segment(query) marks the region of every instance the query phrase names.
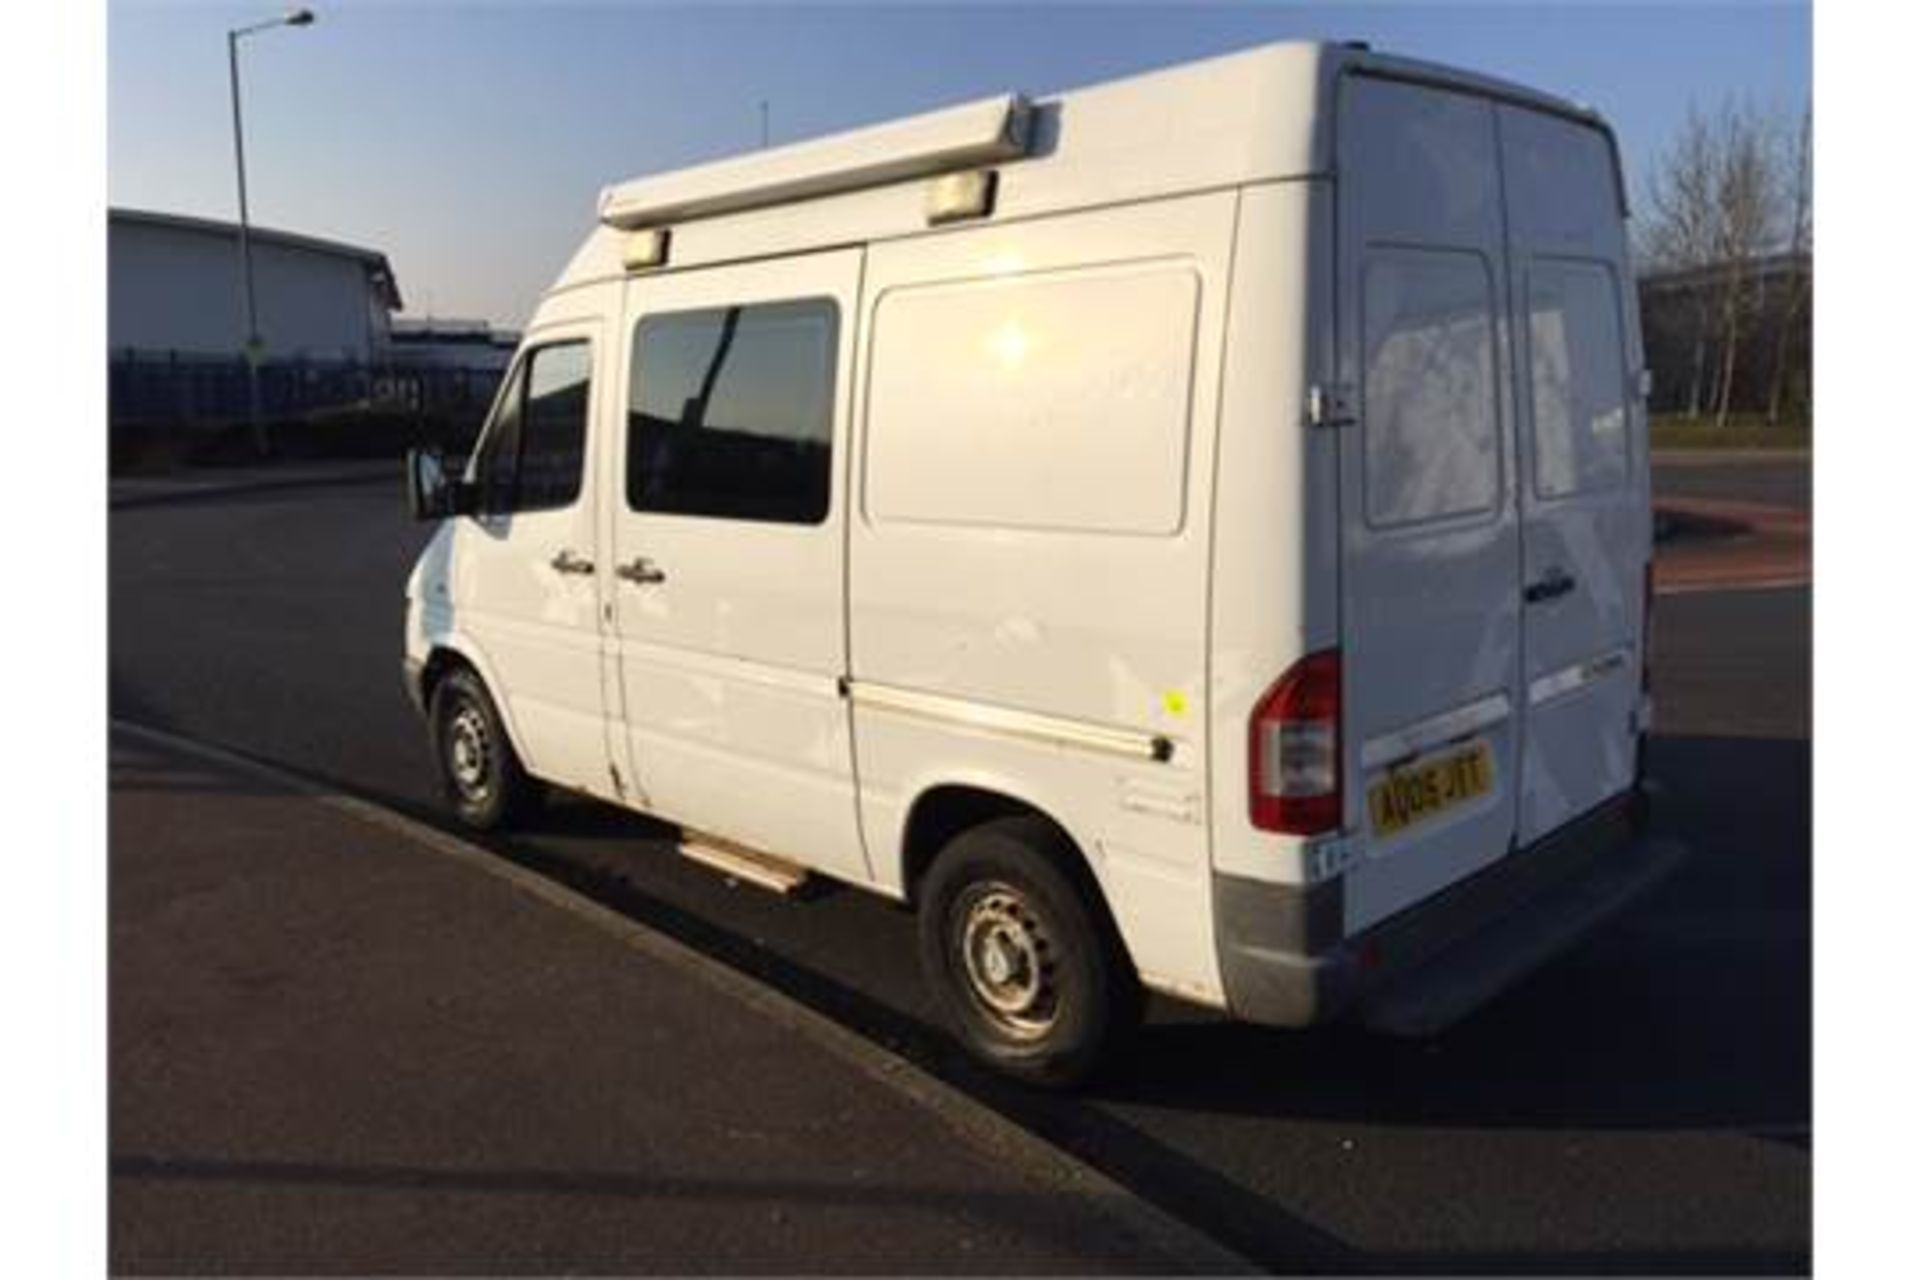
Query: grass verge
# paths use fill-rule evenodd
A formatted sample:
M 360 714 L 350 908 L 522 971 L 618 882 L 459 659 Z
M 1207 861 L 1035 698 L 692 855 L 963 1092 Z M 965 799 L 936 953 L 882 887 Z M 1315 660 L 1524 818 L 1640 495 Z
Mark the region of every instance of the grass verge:
M 1696 418 L 1679 415 L 1657 415 L 1649 425 L 1651 446 L 1655 450 L 1741 450 L 1774 449 L 1807 451 L 1811 449 L 1811 423 L 1805 422 L 1769 425 L 1761 417 L 1735 415 L 1724 428 L 1710 418 Z

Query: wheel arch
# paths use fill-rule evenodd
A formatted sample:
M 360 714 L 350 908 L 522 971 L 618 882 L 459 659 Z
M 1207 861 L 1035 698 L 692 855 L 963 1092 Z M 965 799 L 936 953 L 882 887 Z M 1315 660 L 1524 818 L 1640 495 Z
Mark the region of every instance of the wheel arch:
M 1054 861 L 1084 893 L 1089 905 L 1129 964 L 1131 956 L 1113 909 L 1096 857 L 1067 823 L 1041 805 L 1009 788 L 988 781 L 950 780 L 929 784 L 915 795 L 903 823 L 900 844 L 900 884 L 905 902 L 917 907 L 924 878 L 941 851 L 963 832 L 1004 818 L 1028 818 L 1045 824 L 1059 838 Z
M 418 676 L 419 706 L 430 715 L 434 691 L 452 670 L 463 668 L 470 671 L 485 687 L 512 747 L 522 761 L 528 758 L 508 700 L 490 665 L 474 646 L 456 634 L 441 634 L 432 639 Z

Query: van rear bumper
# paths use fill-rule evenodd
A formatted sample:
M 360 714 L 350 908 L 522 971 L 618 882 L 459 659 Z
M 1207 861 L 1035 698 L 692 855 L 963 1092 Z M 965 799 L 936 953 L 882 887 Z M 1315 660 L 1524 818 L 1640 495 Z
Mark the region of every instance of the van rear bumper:
M 1628 793 L 1436 895 L 1350 938 L 1338 938 L 1343 905 L 1338 879 L 1305 890 L 1220 874 L 1214 876 L 1215 914 L 1222 978 L 1229 1010 L 1246 1021 L 1297 1027 L 1344 1017 L 1391 1034 L 1428 1035 L 1458 1020 L 1584 936 L 1671 873 L 1687 856 L 1678 842 L 1645 834 L 1644 798 Z

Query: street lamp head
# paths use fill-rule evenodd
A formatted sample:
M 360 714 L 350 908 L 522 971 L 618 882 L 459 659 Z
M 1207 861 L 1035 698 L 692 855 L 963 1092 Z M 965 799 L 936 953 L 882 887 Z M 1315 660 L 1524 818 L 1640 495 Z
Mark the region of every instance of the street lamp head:
M 290 26 L 301 27 L 311 25 L 315 20 L 315 14 L 310 9 L 298 8 L 289 11 L 280 17 L 259 22 L 229 31 L 229 40 L 236 40 L 240 37 L 259 33 L 282 26 Z

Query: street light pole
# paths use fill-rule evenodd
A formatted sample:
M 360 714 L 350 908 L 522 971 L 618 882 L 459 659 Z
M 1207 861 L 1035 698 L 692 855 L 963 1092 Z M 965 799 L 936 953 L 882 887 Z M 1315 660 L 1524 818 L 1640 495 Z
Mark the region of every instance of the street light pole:
M 307 26 L 314 21 L 311 10 L 296 9 L 282 17 L 231 30 L 227 34 L 239 215 L 239 238 L 244 310 L 247 334 L 245 351 L 248 385 L 248 420 L 255 450 L 262 458 L 268 454 L 268 446 L 262 415 L 259 369 L 264 350 L 258 324 L 247 193 L 238 56 L 238 44 L 241 37 L 278 26 Z

